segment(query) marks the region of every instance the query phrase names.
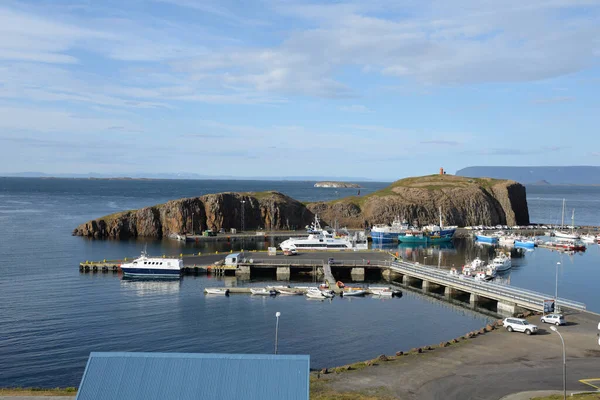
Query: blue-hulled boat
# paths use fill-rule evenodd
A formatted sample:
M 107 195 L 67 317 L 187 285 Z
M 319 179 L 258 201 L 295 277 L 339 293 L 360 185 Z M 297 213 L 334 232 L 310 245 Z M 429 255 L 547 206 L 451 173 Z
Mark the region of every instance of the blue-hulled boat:
M 402 221 L 399 217 L 396 217 L 391 225 L 382 224 L 374 225 L 371 231 L 371 236 L 373 241 L 380 242 L 393 242 L 397 240 L 399 235 L 403 234 L 410 227 L 406 221 Z
M 497 244 L 499 240 L 499 238 L 495 236 L 482 234 L 483 233 L 477 233 L 475 236 L 477 241 L 484 243 Z
M 514 244 L 516 248 L 517 247 L 532 249 L 535 247 L 535 243 L 533 240 L 523 239 L 517 239 Z
M 148 257 L 145 250 L 144 250 L 141 255 L 130 263 L 125 263 L 121 265 L 121 270 L 125 276 L 142 277 L 171 278 L 179 278 L 183 267 L 183 260 L 179 259 L 171 258 Z

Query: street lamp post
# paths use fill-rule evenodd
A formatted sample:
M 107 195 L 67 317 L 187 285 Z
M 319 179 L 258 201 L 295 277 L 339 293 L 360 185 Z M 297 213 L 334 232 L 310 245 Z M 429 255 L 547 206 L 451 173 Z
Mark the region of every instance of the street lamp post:
M 555 293 L 555 301 L 554 306 L 555 312 L 558 312 L 558 307 L 557 303 L 558 295 L 558 269 L 560 264 L 561 266 L 561 262 L 557 262 L 556 265 L 556 273 L 555 280 L 556 278 Z
M 556 327 L 557 326 L 550 326 L 551 330 L 557 333 L 560 337 L 563 349 L 563 396 L 564 400 L 566 400 L 566 360 L 565 345 L 564 340 L 562 336 Z
M 281 314 L 280 312 L 276 312 L 275 317 L 276 315 L 276 323 L 275 342 L 275 354 L 279 353 L 278 352 L 278 330 L 279 318 Z

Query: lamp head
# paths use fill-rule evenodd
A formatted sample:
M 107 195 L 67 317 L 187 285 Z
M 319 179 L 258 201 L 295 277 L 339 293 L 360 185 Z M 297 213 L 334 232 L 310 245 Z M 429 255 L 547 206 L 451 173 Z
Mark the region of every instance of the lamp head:
M 276 312 L 275 316 L 278 317 L 280 317 L 281 313 L 280 312 Z
M 557 265 L 561 265 L 561 262 L 557 262 Z
M 557 332 L 557 330 L 556 326 L 551 326 L 550 329 L 555 332 Z

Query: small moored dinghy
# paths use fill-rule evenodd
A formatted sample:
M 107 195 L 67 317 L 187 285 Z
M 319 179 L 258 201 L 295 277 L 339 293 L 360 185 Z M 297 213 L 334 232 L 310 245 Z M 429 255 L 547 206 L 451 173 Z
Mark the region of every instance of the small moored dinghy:
M 365 290 L 361 288 L 345 288 L 342 294 L 343 297 L 350 296 L 363 296 L 366 294 L 366 290 Z
M 277 295 L 277 291 L 272 289 L 273 290 L 269 290 L 265 288 L 251 288 L 250 290 L 252 295 L 261 295 L 266 296 L 273 295 Z
M 224 295 L 228 296 L 229 294 L 229 289 L 213 288 L 205 288 L 204 291 L 207 294 Z

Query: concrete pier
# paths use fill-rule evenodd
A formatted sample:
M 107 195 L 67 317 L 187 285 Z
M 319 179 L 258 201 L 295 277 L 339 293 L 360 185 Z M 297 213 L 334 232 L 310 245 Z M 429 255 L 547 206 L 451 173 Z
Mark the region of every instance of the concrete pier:
M 363 281 L 365 277 L 365 268 L 356 267 L 351 269 L 351 276 L 353 280 L 358 281 Z
M 291 276 L 290 267 L 277 267 L 276 270 L 276 274 L 277 280 L 290 280 L 290 274 Z

